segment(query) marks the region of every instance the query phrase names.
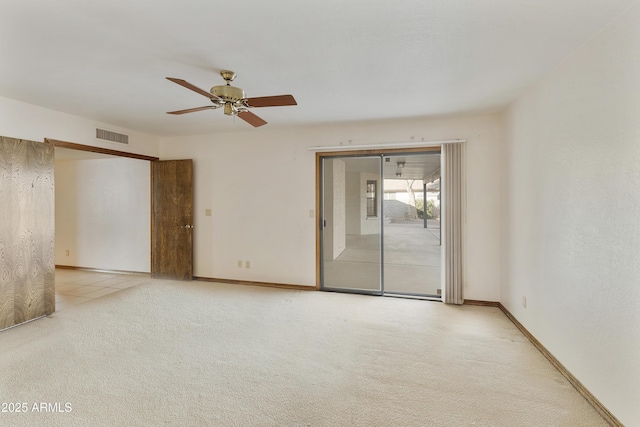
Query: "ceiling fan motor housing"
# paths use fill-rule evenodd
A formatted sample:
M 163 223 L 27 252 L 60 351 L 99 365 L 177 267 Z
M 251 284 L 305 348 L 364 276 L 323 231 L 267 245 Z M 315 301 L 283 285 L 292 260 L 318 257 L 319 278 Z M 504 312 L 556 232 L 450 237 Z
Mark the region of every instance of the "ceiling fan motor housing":
M 245 94 L 243 90 L 239 88 L 233 86 L 227 85 L 221 85 L 219 86 L 215 86 L 210 89 L 210 92 L 214 95 L 224 100 L 225 104 L 229 103 L 234 104 L 238 103 L 245 98 Z M 225 114 L 227 114 L 227 110 L 225 107 Z

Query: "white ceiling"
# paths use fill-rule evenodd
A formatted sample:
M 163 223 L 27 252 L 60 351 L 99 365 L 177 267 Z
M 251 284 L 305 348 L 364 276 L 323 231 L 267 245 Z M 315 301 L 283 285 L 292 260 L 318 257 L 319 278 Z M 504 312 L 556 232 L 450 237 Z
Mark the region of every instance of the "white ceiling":
M 251 110 L 269 122 L 269 127 L 490 111 L 502 108 L 603 28 L 637 0 L 304 0 L 241 0 L 230 2 L 210 0 L 28 0 L 2 0 L 0 7 L 0 96 L 6 97 L 130 129 L 166 136 L 252 129 L 244 121 L 223 115 L 221 110 L 210 110 L 179 116 L 166 115 L 166 111 L 209 105 L 208 99 L 166 80 L 166 76 L 181 78 L 206 90 L 224 82 L 218 74 L 221 69 L 233 69 L 238 75 L 233 85 L 243 88 L 249 97 L 292 93 L 300 105 Z

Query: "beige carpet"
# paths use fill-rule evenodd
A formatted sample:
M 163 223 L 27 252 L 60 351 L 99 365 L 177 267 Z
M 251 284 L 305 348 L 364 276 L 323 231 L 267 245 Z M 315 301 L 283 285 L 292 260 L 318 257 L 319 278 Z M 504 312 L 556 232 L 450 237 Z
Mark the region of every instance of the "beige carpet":
M 329 293 L 296 291 L 194 282 L 156 281 L 69 308 L 46 318 L 0 333 L 0 401 L 27 403 L 27 413 L 0 413 L 0 425 L 23 426 L 196 426 L 200 425 L 339 426 L 592 426 L 607 425 L 558 372 L 534 348 L 497 308 L 453 307 L 434 302 Z M 57 412 L 34 412 L 33 404 L 45 403 Z

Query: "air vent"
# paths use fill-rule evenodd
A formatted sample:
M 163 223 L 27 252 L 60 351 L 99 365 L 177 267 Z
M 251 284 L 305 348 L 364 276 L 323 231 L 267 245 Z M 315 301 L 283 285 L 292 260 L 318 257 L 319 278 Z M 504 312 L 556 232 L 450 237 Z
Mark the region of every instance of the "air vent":
M 114 132 L 102 129 L 96 128 L 96 138 L 102 140 L 124 144 L 129 144 L 129 136 L 127 135 Z

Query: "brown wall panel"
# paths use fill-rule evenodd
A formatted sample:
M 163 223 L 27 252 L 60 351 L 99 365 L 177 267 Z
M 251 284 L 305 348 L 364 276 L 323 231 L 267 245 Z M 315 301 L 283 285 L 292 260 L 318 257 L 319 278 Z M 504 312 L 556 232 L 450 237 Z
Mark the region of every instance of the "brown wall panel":
M 54 158 L 54 148 L 50 144 L 0 137 L 0 330 L 51 313 L 55 311 L 54 264 L 54 176 L 53 172 Z

